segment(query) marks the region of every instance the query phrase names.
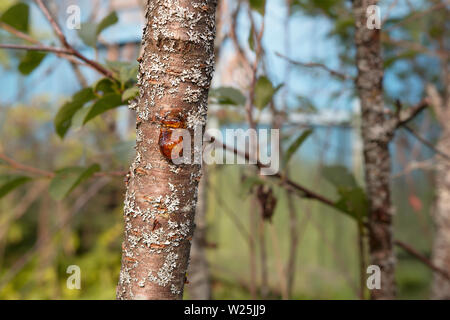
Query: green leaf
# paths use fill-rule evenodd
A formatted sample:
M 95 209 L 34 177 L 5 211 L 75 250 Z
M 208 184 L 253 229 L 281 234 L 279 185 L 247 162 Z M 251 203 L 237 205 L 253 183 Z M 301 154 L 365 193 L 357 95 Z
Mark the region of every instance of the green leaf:
M 83 167 L 70 167 L 58 170 L 55 176 L 50 183 L 49 192 L 52 198 L 56 200 L 60 200 L 67 196 L 68 194 L 82 182 L 89 178 L 96 172 L 100 171 L 100 167 L 98 164 L 94 164 L 87 168 Z
M 31 180 L 33 180 L 29 177 L 25 176 L 7 175 L 2 175 L 4 176 L 0 176 L 0 198 L 2 198 L 3 197 L 16 188 Z
M 244 105 L 246 100 L 245 96 L 238 89 L 231 87 L 221 87 L 211 90 L 210 95 L 216 98 L 217 98 L 219 104 L 234 105 Z
M 89 46 L 94 48 L 96 47 L 97 39 L 97 35 L 96 31 L 98 26 L 94 23 L 90 22 L 84 22 L 86 23 L 82 23 L 80 29 L 77 30 L 79 36 L 85 44 Z
M 80 128 L 83 127 L 83 123 L 85 118 L 89 112 L 90 110 L 90 108 L 88 107 L 84 107 L 80 109 L 76 111 L 76 112 L 72 118 L 71 128 L 75 130 Z
M 134 87 L 129 88 L 124 91 L 122 95 L 122 101 L 127 102 L 130 100 L 135 98 L 139 93 L 139 88 L 134 86 Z
M 337 165 L 338 166 L 328 166 L 323 169 L 323 174 L 328 181 L 335 186 L 340 197 L 338 201 L 335 202 L 335 207 L 342 212 L 360 222 L 367 215 L 368 207 L 368 202 L 367 197 L 364 191 L 357 183 L 354 175 L 350 173 L 346 167 Z
M 272 99 L 274 95 L 282 86 L 283 85 L 280 85 L 275 88 L 273 86 L 271 82 L 267 77 L 263 76 L 262 76 L 257 80 L 255 88 L 255 96 L 254 103 L 257 108 L 261 110 L 265 108 L 269 102 L 271 102 Z
M 100 78 L 93 86 L 93 88 L 94 92 L 98 93 L 101 92 L 105 94 L 108 93 L 116 92 L 118 93 L 119 92 L 116 87 L 116 82 L 109 78 Z
M 248 40 L 248 43 L 251 50 L 253 51 L 255 50 L 254 47 L 254 31 L 253 24 L 250 29 Z
M 18 67 L 19 71 L 24 75 L 27 75 L 31 73 L 34 69 L 38 67 L 44 58 L 45 58 L 46 54 L 41 52 L 35 51 L 27 51 L 25 55 L 22 59 Z
M 24 33 L 28 33 L 29 25 L 29 7 L 27 3 L 19 2 L 11 7 L 3 13 L 1 17 L 0 16 L 0 21 L 11 26 L 12 27 Z
M 96 34 L 97 36 L 105 29 L 113 25 L 118 22 L 118 17 L 115 11 L 114 11 L 109 14 L 109 15 L 102 19 L 102 20 L 98 25 L 96 30 Z
M 121 97 L 121 95 L 116 93 L 109 93 L 107 94 L 106 94 L 95 102 L 92 106 L 84 119 L 83 124 L 85 124 L 93 118 L 107 111 L 108 110 L 115 108 L 123 104 Z
M 283 162 L 283 167 L 286 167 L 287 164 L 298 149 L 308 137 L 312 134 L 313 130 L 306 130 L 297 137 L 288 148 L 284 157 Z
M 340 199 L 335 203 L 335 207 L 342 212 L 347 214 L 351 217 L 360 222 L 367 216 L 368 207 L 368 203 L 366 195 L 364 191 L 360 186 L 355 188 L 347 189 L 346 188 L 340 189 L 338 191 L 340 195 Z
M 249 0 L 250 8 L 258 12 L 262 15 L 264 15 L 265 9 L 265 5 L 266 1 L 264 0 Z
M 58 135 L 63 138 L 72 124 L 72 118 L 77 111 L 82 108 L 85 103 L 92 100 L 96 97 L 91 87 L 85 88 L 79 91 L 73 95 L 72 100 L 64 104 L 60 109 L 55 117 L 54 122 L 55 129 Z
M 322 173 L 325 178 L 332 184 L 337 188 L 344 187 L 353 188 L 357 187 L 357 183 L 352 173 L 350 173 L 348 169 L 344 166 L 340 165 L 335 165 L 331 166 L 327 166 L 322 169 Z
M 114 78 L 118 79 L 120 82 L 124 84 L 130 81 L 132 82 L 136 82 L 137 80 L 138 64 L 135 62 L 113 61 L 107 61 L 106 64 L 107 68 L 111 70 L 114 74 Z
M 81 28 L 77 31 L 79 36 L 85 44 L 89 46 L 94 48 L 96 47 L 98 35 L 104 30 L 114 24 L 118 22 L 118 18 L 116 12 L 114 11 L 107 16 L 101 20 L 99 24 L 96 24 L 92 22 L 86 22 L 81 24 Z

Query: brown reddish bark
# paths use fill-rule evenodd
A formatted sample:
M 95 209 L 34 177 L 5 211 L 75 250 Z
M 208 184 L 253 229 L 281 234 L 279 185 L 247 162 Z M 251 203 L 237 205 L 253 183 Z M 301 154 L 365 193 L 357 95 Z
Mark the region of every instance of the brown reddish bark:
M 206 254 L 207 240 L 207 207 L 208 199 L 207 195 L 208 181 L 208 177 L 206 167 L 203 167 L 203 175 L 198 188 L 198 200 L 195 219 L 195 232 L 192 243 L 190 261 L 188 272 L 188 283 L 187 288 L 190 300 L 210 300 L 212 297 L 210 270 Z
M 125 230 L 122 257 L 122 264 L 117 292 L 117 299 L 182 299 L 184 284 L 193 232 L 198 182 L 201 176 L 201 166 L 197 164 L 187 164 L 175 165 L 161 154 L 158 142 L 162 125 L 170 119 L 179 119 L 192 135 L 194 126 L 203 127 L 206 121 L 207 99 L 214 61 L 215 12 L 216 0 L 148 0 L 146 7 L 146 25 L 144 29 L 142 44 L 144 49 L 140 61 L 139 82 L 140 94 L 138 102 L 129 106 L 137 110 L 137 134 L 136 157 L 131 166 L 124 208 Z
M 384 110 L 382 83 L 383 77 L 383 62 L 381 54 L 380 35 L 380 30 L 367 28 L 367 7 L 378 4 L 378 0 L 354 0 L 353 5 L 356 27 L 355 34 L 356 52 L 356 61 L 358 72 L 356 83 L 361 105 L 362 119 L 362 135 L 364 147 L 364 164 L 366 187 L 369 203 L 368 223 L 369 233 L 370 264 L 379 266 L 381 270 L 381 289 L 371 289 L 371 299 L 394 299 L 396 294 L 395 273 L 395 258 L 393 250 L 392 218 L 393 212 L 390 195 L 390 156 L 388 146 L 394 131 L 385 117 Z

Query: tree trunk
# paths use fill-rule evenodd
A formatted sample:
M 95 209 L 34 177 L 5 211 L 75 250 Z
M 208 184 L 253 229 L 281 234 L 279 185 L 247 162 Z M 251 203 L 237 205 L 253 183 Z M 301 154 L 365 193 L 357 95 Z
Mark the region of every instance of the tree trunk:
M 434 213 L 434 221 L 436 229 L 433 246 L 433 252 L 432 261 L 435 266 L 450 273 L 450 164 L 448 160 L 437 155 L 436 189 L 437 200 L 436 203 L 436 209 Z M 432 299 L 450 299 L 450 281 L 439 273 L 435 273 L 432 288 Z M 441 135 L 438 145 L 439 150 L 450 150 L 450 130 L 446 129 Z
M 191 258 L 188 271 L 188 279 L 189 283 L 187 287 L 190 299 L 195 300 L 210 300 L 212 296 L 210 272 L 206 254 L 206 249 L 207 239 L 206 235 L 207 227 L 207 222 L 206 218 L 208 197 L 207 196 L 208 177 L 206 167 L 203 167 L 203 175 L 198 187 L 198 200 L 195 221 L 196 226 L 191 248 Z
M 144 49 L 140 61 L 139 80 L 140 94 L 138 102 L 129 106 L 137 110 L 137 140 L 135 161 L 131 164 L 124 208 L 125 229 L 120 276 L 117 291 L 117 299 L 182 299 L 184 284 L 193 232 L 198 182 L 201 176 L 201 164 L 184 164 L 176 165 L 164 157 L 159 145 L 160 133 L 163 135 L 166 123 L 181 122 L 181 126 L 187 128 L 192 135 L 195 126 L 205 127 L 206 118 L 208 91 L 213 71 L 214 57 L 215 16 L 216 0 L 189 1 L 185 0 L 148 0 L 146 7 L 146 25 L 144 29 L 142 44 Z
M 433 216 L 436 229 L 434 238 L 432 260 L 433 264 L 450 274 L 450 164 L 449 160 L 437 154 L 436 183 L 436 209 Z M 441 98 L 436 90 L 431 96 L 435 97 L 432 99 L 434 106 L 438 111 L 438 118 L 442 128 L 442 132 L 437 146 L 438 150 L 442 150 L 448 154 L 450 150 L 450 69 L 448 66 L 448 60 L 443 60 L 443 81 L 446 88 L 443 96 Z M 440 274 L 435 273 L 432 288 L 431 299 L 450 299 L 450 281 Z
M 370 257 L 371 264 L 379 266 L 381 270 L 381 289 L 371 289 L 371 299 L 393 299 L 396 293 L 395 276 L 395 258 L 393 250 L 392 220 L 393 212 L 390 195 L 390 156 L 388 146 L 393 133 L 387 124 L 384 113 L 382 81 L 383 77 L 383 61 L 381 56 L 380 29 L 368 29 L 367 24 L 367 8 L 371 5 L 376 5 L 378 1 L 374 0 L 353 0 L 353 7 L 356 25 L 355 40 L 357 50 L 356 61 L 358 72 L 356 84 L 361 104 L 362 119 L 362 134 L 364 149 L 365 180 L 369 204 L 368 220 Z

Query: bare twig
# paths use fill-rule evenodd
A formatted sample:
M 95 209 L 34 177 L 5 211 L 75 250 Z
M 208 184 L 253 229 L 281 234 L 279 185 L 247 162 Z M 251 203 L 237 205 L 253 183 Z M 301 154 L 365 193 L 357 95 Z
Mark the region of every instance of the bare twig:
M 392 176 L 393 179 L 406 175 L 415 170 L 421 169 L 422 170 L 429 170 L 435 167 L 433 163 L 434 159 L 426 159 L 428 160 L 420 161 L 414 161 L 409 163 L 403 171 L 396 174 Z
M 397 246 L 403 249 L 410 254 L 416 258 L 427 266 L 434 271 L 440 274 L 446 279 L 450 282 L 450 275 L 445 270 L 441 269 L 436 266 L 425 256 L 411 246 L 399 240 L 395 240 L 394 243 Z
M 449 54 L 448 52 L 441 50 L 432 50 L 418 43 L 405 40 L 395 39 L 391 38 L 390 36 L 386 34 L 382 34 L 382 41 L 385 43 L 402 48 L 409 50 L 416 51 L 416 52 L 425 54 L 431 56 L 435 56 L 441 58 L 447 58 Z
M 308 68 L 319 68 L 324 70 L 331 74 L 331 75 L 341 79 L 344 80 L 354 79 L 354 77 L 332 69 L 323 64 L 319 63 L 306 63 L 294 60 L 281 54 L 281 53 L 276 52 L 275 54 L 280 57 L 284 59 L 288 62 L 294 65 L 300 66 Z
M 394 120 L 395 122 L 395 129 L 405 125 L 412 120 L 417 116 L 426 108 L 429 106 L 429 100 L 428 98 L 424 98 L 416 105 L 412 107 L 407 108 L 403 108 L 401 101 L 397 100 L 396 104 L 397 108 L 396 116 Z
M 57 52 L 63 50 L 60 48 L 58 48 L 46 46 L 39 41 L 24 33 L 14 28 L 9 25 L 2 22 L 0 22 L 0 28 L 1 28 L 15 36 L 21 39 L 36 45 L 37 46 L 42 46 L 50 48 L 54 48 L 57 50 L 52 50 L 50 51 L 54 53 L 59 57 L 64 58 L 68 60 L 73 64 L 86 65 L 86 64 L 72 56 L 71 53 L 63 53 Z M 20 48 L 11 48 L 14 49 L 22 49 Z M 37 50 L 40 51 L 47 51 L 45 50 Z
M 416 20 L 426 15 L 432 11 L 445 7 L 446 3 L 445 2 L 441 2 L 432 6 L 426 10 L 417 12 L 414 14 L 406 18 L 402 19 L 396 23 L 392 25 L 386 29 L 384 29 L 384 32 L 388 32 L 393 30 L 406 23 L 412 20 Z
M 70 54 L 78 58 L 83 61 L 97 71 L 109 78 L 113 78 L 112 72 L 108 70 L 101 65 L 95 61 L 89 59 L 83 55 L 69 44 L 61 29 L 58 24 L 52 16 L 49 11 L 41 0 L 34 0 L 43 13 L 46 18 L 49 22 L 52 28 L 63 46 L 70 51 Z
M 437 148 L 437 147 L 426 139 L 424 138 L 408 125 L 403 125 L 402 127 L 417 139 L 425 145 L 432 150 L 437 154 L 441 156 L 447 160 L 450 161 L 450 155 Z
M 50 47 L 52 46 L 38 45 L 34 46 L 28 45 L 7 44 L 6 44 L 0 44 L 0 48 L 7 49 L 27 50 L 30 51 L 37 51 L 52 52 L 58 54 L 72 54 L 69 50 L 62 48 Z
M 2 153 L 0 153 L 0 159 L 7 163 L 11 168 L 15 170 L 29 173 L 35 175 L 39 176 L 43 176 L 47 178 L 52 178 L 55 176 L 55 172 L 40 169 L 29 166 L 18 162 Z M 128 171 L 106 171 L 102 172 L 97 172 L 93 175 L 94 177 L 115 176 L 121 177 L 126 175 Z
M 11 167 L 16 170 L 30 173 L 36 175 L 48 177 L 53 177 L 54 173 L 52 172 L 39 169 L 22 164 L 9 157 L 4 154 L 0 153 L 0 159 L 4 161 Z

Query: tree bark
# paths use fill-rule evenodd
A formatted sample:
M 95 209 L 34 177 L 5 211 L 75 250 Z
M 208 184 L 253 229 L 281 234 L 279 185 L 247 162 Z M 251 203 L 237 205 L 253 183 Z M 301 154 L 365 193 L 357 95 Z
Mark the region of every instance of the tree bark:
M 436 207 L 433 218 L 436 229 L 434 238 L 433 247 L 432 261 L 434 265 L 450 274 L 450 164 L 448 160 L 437 154 L 436 181 Z M 438 109 L 438 118 L 442 128 L 442 132 L 438 142 L 437 148 L 448 153 L 450 149 L 450 68 L 448 65 L 448 60 L 443 60 L 443 80 L 445 87 L 445 91 L 442 97 L 437 96 L 439 92 L 434 92 L 432 100 L 435 108 Z M 435 273 L 433 281 L 431 299 L 450 299 L 450 281 L 440 274 Z
M 371 289 L 371 299 L 394 299 L 396 294 L 395 273 L 395 266 L 396 262 L 393 250 L 392 220 L 393 212 L 390 195 L 390 168 L 391 162 L 388 145 L 392 138 L 393 132 L 385 118 L 384 110 L 382 82 L 383 78 L 383 62 L 381 54 L 380 35 L 380 29 L 368 29 L 367 24 L 367 7 L 378 4 L 378 0 L 354 0 L 353 5 L 356 27 L 355 34 L 356 52 L 356 61 L 358 72 L 356 84 L 361 104 L 362 120 L 362 135 L 364 147 L 364 165 L 366 186 L 369 203 L 368 223 L 369 233 L 370 264 L 379 266 L 381 270 L 381 289 Z
M 189 295 L 189 299 L 196 300 L 210 300 L 212 297 L 211 283 L 210 270 L 206 254 L 207 236 L 206 238 L 207 222 L 206 218 L 208 197 L 207 198 L 208 174 L 205 166 L 203 169 L 203 175 L 198 187 L 198 200 L 195 221 L 196 226 L 191 248 L 191 258 L 188 271 L 188 279 L 189 283 L 187 287 Z
M 139 58 L 140 64 L 138 84 L 140 88 L 140 94 L 137 102 L 129 104 L 131 109 L 137 108 L 137 133 L 136 156 L 130 168 L 124 210 L 125 229 L 122 256 L 122 263 L 117 291 L 117 299 L 182 299 L 184 284 L 193 232 L 198 183 L 201 176 L 201 164 L 184 164 L 176 165 L 164 157 L 159 145 L 160 136 L 163 132 L 164 123 L 176 120 L 192 134 L 195 126 L 205 127 L 206 119 L 208 92 L 213 71 L 214 59 L 215 13 L 216 0 L 148 0 L 146 7 L 146 24 L 143 34 L 143 55 Z
M 436 202 L 436 209 L 434 213 L 434 221 L 436 229 L 434 239 L 432 261 L 434 265 L 443 270 L 446 270 L 450 275 L 450 164 L 448 160 L 438 156 L 437 161 L 436 184 L 436 193 L 437 197 Z M 431 298 L 435 299 L 450 299 L 450 281 L 439 273 L 435 273 L 433 281 Z M 439 150 L 450 150 L 450 132 L 449 128 L 445 128 L 440 138 L 438 145 Z

